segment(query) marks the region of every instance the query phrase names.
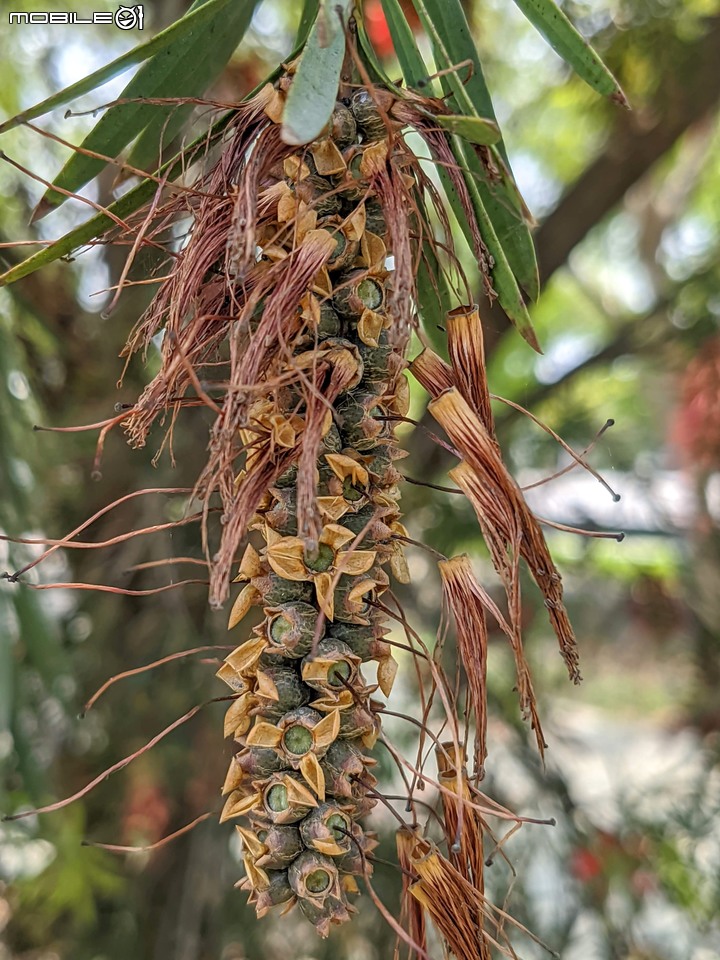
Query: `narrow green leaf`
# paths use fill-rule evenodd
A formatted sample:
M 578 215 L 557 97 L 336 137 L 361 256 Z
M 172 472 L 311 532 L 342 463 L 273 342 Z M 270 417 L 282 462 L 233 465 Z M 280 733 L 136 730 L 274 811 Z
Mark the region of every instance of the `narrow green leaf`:
M 442 79 L 444 86 L 452 91 L 460 114 L 496 120 L 496 116 L 477 51 L 464 10 L 459 0 L 413 0 L 414 5 L 431 40 L 438 69 L 451 70 Z M 501 151 L 507 161 L 504 147 L 500 146 Z
M 455 134 L 472 143 L 480 145 L 490 145 L 500 142 L 501 134 L 499 128 L 495 122 L 477 117 L 472 117 L 456 115 L 440 115 L 436 117 L 437 124 L 449 132 Z
M 397 89 L 384 70 L 378 58 L 366 29 L 361 12 L 358 8 L 355 13 L 356 27 L 359 46 L 365 66 L 372 81 L 393 90 Z
M 303 9 L 301 15 L 300 22 L 296 39 L 296 45 L 300 47 L 304 44 L 308 37 L 311 29 L 318 15 L 320 0 L 304 0 Z
M 6 286 L 31 274 L 42 267 L 63 257 L 67 257 L 83 245 L 103 235 L 117 225 L 111 214 L 122 219 L 137 211 L 142 205 L 151 199 L 158 186 L 155 180 L 146 179 L 107 207 L 108 213 L 100 213 L 0 275 L 0 287 Z M 218 136 L 230 120 L 232 113 L 228 113 L 211 127 L 210 133 L 203 133 L 181 153 L 172 158 L 159 169 L 158 175 L 167 174 L 168 183 L 181 174 L 193 160 L 195 154 L 206 148 L 209 137 Z
M 432 42 L 435 59 L 439 68 L 452 71 L 441 78 L 444 89 L 452 94 L 458 113 L 476 118 L 497 120 L 475 45 L 460 0 L 412 0 Z M 504 143 L 500 140 L 489 148 L 502 175 L 502 182 L 489 185 L 482 165 L 472 152 L 467 152 L 469 169 L 464 172 L 468 186 L 472 180 L 516 278 L 531 299 L 536 299 L 539 294 L 539 276 L 534 246 L 517 188 L 513 180 Z M 459 75 L 451 69 L 468 60 L 472 65 L 472 71 L 467 69 Z
M 211 0 L 209 4 L 197 5 L 183 17 L 148 41 L 139 45 L 88 76 L 0 124 L 0 133 L 43 115 L 53 109 L 90 92 L 129 68 L 161 53 L 212 17 L 219 7 L 227 6 L 233 0 Z
M 246 32 L 258 0 L 252 3 L 235 5 L 228 11 L 222 13 L 222 30 L 216 30 L 214 20 L 203 29 L 203 36 L 197 39 L 197 52 L 193 57 L 193 70 L 188 72 L 187 62 L 180 61 L 167 81 L 167 90 L 174 91 L 182 87 L 185 75 L 189 77 L 190 92 L 185 96 L 199 96 L 208 89 L 222 72 Z M 192 106 L 171 105 L 166 107 L 155 106 L 151 122 L 145 128 L 128 157 L 128 164 L 140 170 L 156 170 L 161 161 L 161 148 L 169 146 L 182 128 L 193 110 Z
M 213 8 L 212 16 L 180 39 L 169 49 L 145 63 L 122 91 L 121 99 L 137 100 L 141 98 L 176 97 L 190 97 L 202 92 L 202 60 L 209 52 L 221 69 L 247 28 L 258 0 L 235 0 L 237 6 L 229 12 L 223 9 L 228 0 L 195 0 L 206 8 Z M 109 108 L 80 145 L 86 150 L 112 157 L 116 156 L 149 125 L 157 122 L 157 106 L 141 102 L 120 103 Z M 77 192 L 106 166 L 106 162 L 76 151 L 70 157 L 52 184 L 71 193 Z M 42 198 L 33 216 L 36 221 L 66 201 L 67 195 L 50 188 Z M 162 131 L 162 116 L 157 126 L 158 144 Z M 188 63 L 193 63 L 193 69 L 188 69 Z
M 154 108 L 153 122 L 147 125 L 133 146 L 127 158 L 128 166 L 148 172 L 154 172 L 159 166 L 161 162 L 161 153 L 171 144 L 182 128 L 192 112 L 192 106 L 158 106 Z M 124 179 L 124 172 L 119 170 L 119 179 Z
M 108 207 L 108 213 L 97 214 L 86 222 L 0 275 L 0 287 L 6 286 L 31 274 L 46 265 L 71 254 L 83 245 L 109 232 L 116 224 L 110 213 L 121 219 L 135 212 L 151 199 L 158 186 L 156 180 L 147 178 Z M 220 136 L 234 115 L 234 111 L 229 111 L 181 151 L 162 165 L 157 172 L 158 176 L 165 176 L 167 182 L 171 182 L 187 170 L 197 157 L 205 153 L 209 143 Z M 268 82 L 274 82 L 283 70 L 279 65 L 276 69 L 246 96 L 245 101 L 249 100 Z M 301 51 L 297 47 L 288 59 L 293 60 Z
M 416 280 L 417 288 L 417 308 L 425 331 L 433 346 L 443 357 L 447 358 L 447 340 L 442 328 L 447 314 L 457 303 L 451 292 L 448 282 L 431 244 L 425 240 L 423 244 L 423 256 L 419 264 Z
M 407 85 L 414 88 L 420 88 L 427 83 L 428 69 L 418 49 L 416 39 L 400 5 L 399 0 L 381 0 L 383 9 L 397 56 Z
M 516 279 L 484 204 L 479 190 L 473 179 L 469 178 L 467 183 L 476 218 L 481 234 L 494 263 L 491 273 L 494 288 L 498 295 L 498 300 L 508 317 L 521 335 L 537 352 L 542 353 L 531 320 Z M 454 138 L 454 145 L 456 156 L 463 157 L 466 163 L 470 152 L 460 139 Z
M 330 0 L 330 6 L 323 3 L 309 36 L 290 89 L 285 107 L 281 134 L 284 141 L 292 145 L 300 145 L 312 142 L 320 135 L 330 119 L 336 101 L 345 51 L 345 35 L 334 3 Z M 345 0 L 342 10 L 343 22 L 347 23 L 352 3 Z
M 603 96 L 608 96 L 624 106 L 628 105 L 623 91 L 615 78 L 592 47 L 577 30 L 564 13 L 553 0 L 514 0 L 517 6 L 538 31 L 542 34 L 552 47 L 585 82 Z
M 522 202 L 512 177 L 501 170 L 502 181 L 489 183 L 486 171 L 474 150 L 465 151 L 461 158 L 455 149 L 456 158 L 461 166 L 466 184 L 472 180 L 480 195 L 483 204 L 512 269 L 519 284 L 531 300 L 537 300 L 540 290 L 539 272 L 533 239 L 524 217 L 518 214 Z

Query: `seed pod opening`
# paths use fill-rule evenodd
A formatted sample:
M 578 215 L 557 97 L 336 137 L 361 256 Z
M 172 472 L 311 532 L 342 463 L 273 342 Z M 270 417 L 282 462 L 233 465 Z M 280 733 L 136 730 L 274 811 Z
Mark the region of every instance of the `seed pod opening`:
M 306 847 L 330 857 L 341 857 L 350 850 L 352 821 L 348 813 L 335 803 L 326 803 L 319 806 L 309 814 L 300 824 L 300 833 Z
M 339 276 L 334 288 L 333 299 L 333 304 L 337 312 L 345 318 L 359 320 L 363 313 L 367 309 L 377 312 L 382 309 L 385 299 L 384 285 L 378 278 L 370 276 L 363 270 L 355 270 Z
M 281 604 L 266 609 L 267 618 L 267 635 L 270 652 L 293 658 L 301 658 L 309 652 L 314 641 L 318 612 L 316 608 L 307 603 L 297 602 Z

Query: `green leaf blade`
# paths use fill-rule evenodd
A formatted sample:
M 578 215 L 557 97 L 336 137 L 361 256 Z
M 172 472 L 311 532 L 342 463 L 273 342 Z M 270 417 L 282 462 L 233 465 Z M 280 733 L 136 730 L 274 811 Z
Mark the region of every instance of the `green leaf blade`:
M 436 64 L 442 69 L 451 71 L 441 78 L 445 91 L 452 94 L 452 101 L 458 114 L 470 118 L 498 122 L 479 58 L 462 5 L 458 0 L 412 0 L 432 43 Z M 516 280 L 534 301 L 539 296 L 539 273 L 534 245 L 519 192 L 513 180 L 503 140 L 489 146 L 501 176 L 500 182 L 489 185 L 486 172 L 474 151 L 467 151 L 463 171 L 466 182 L 477 194 Z M 462 78 L 452 69 L 465 62 L 473 64 L 470 76 Z
M 15 127 L 44 115 L 50 111 L 92 91 L 129 68 L 161 53 L 212 17 L 218 7 L 225 6 L 233 0 L 209 0 L 209 3 L 198 4 L 183 17 L 148 41 L 139 45 L 88 76 L 0 124 L 0 134 Z
M 599 56 L 553 0 L 515 0 L 516 4 L 525 16 L 544 37 L 552 47 L 585 82 L 600 94 L 611 98 L 627 107 L 627 100 L 618 82 Z
M 418 89 L 427 82 L 428 69 L 418 49 L 414 34 L 403 12 L 398 0 L 381 0 L 383 10 L 388 26 L 395 51 L 407 85 Z
M 466 180 L 477 222 L 484 242 L 494 262 L 491 271 L 493 286 L 498 296 L 498 300 L 508 317 L 520 334 L 536 352 L 542 353 L 535 331 L 516 278 L 484 203 L 477 185 L 473 178 Z M 469 151 L 462 142 L 455 138 L 454 149 L 459 160 L 467 164 Z
M 438 124 L 450 133 L 455 134 L 472 143 L 485 146 L 498 143 L 501 138 L 500 130 L 495 122 L 478 117 L 470 117 L 459 115 L 439 115 L 436 119 Z
M 232 11 L 225 11 L 228 0 L 198 0 L 207 9 L 212 7 L 212 16 L 187 33 L 170 48 L 158 54 L 144 64 L 123 90 L 120 99 L 137 101 L 143 98 L 192 97 L 203 91 L 205 83 L 212 72 L 221 70 L 247 28 L 258 0 L 240 0 Z M 80 149 L 108 157 L 115 157 L 136 137 L 149 127 L 156 131 L 158 146 L 162 135 L 162 114 L 157 114 L 158 106 L 140 102 L 118 103 L 109 108 L 82 142 Z M 81 152 L 72 154 L 52 184 L 61 190 L 48 189 L 35 210 L 33 220 L 39 219 L 65 202 L 68 193 L 75 193 L 96 176 L 106 165 L 106 161 Z M 142 149 L 148 149 L 149 134 Z M 188 63 L 194 63 L 194 69 L 188 70 Z M 165 116 L 173 112 L 171 106 Z
M 205 47 L 199 56 L 193 57 L 193 70 L 188 71 L 186 62 L 180 62 L 168 82 L 168 88 L 174 90 L 181 88 L 184 76 L 190 78 L 185 97 L 199 96 L 217 80 L 246 32 L 259 1 L 254 0 L 244 4 L 240 3 L 222 14 L 222 29 L 210 30 L 217 25 L 214 20 L 206 28 L 208 42 L 198 41 L 198 47 Z M 160 165 L 163 145 L 169 145 L 180 132 L 193 110 L 192 106 L 170 105 L 166 107 L 154 106 L 152 120 L 141 133 L 128 158 L 128 164 L 140 170 L 155 171 Z
M 294 146 L 303 145 L 317 139 L 325 128 L 332 114 L 336 102 L 345 50 L 345 34 L 334 5 L 327 7 L 323 5 L 310 33 L 285 104 L 281 134 L 283 141 Z M 352 4 L 346 3 L 342 11 L 343 21 L 346 25 Z

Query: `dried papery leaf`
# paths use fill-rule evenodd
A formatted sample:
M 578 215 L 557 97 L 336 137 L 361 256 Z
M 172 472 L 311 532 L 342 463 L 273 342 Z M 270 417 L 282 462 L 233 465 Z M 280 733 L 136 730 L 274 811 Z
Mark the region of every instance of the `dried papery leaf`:
M 482 323 L 477 305 L 458 307 L 447 314 L 446 323 L 448 346 L 455 382 L 460 392 L 478 414 L 490 436 L 494 441 L 494 422 L 487 380 Z
M 398 668 L 398 664 L 391 655 L 381 659 L 378 666 L 377 675 L 378 685 L 383 694 L 388 698 L 391 694 Z
M 253 793 L 249 795 L 242 794 L 239 791 L 235 791 L 229 795 L 220 816 L 219 821 L 221 824 L 229 819 L 241 816 L 245 816 L 253 810 L 259 808 L 262 801 L 262 797 L 260 793 Z
M 253 696 L 249 694 L 243 694 L 236 700 L 232 704 L 226 713 L 224 723 L 224 735 L 226 738 L 231 736 L 242 735 L 249 729 L 250 723 L 250 711 L 255 702 Z
M 306 755 L 301 761 L 299 765 L 299 769 L 305 780 L 320 800 L 324 802 L 326 786 L 324 775 L 316 754 L 313 752 Z
M 236 830 L 242 841 L 244 851 L 255 859 L 259 858 L 262 854 L 266 852 L 266 846 L 260 840 L 255 832 L 241 826 L 237 825 Z
M 244 675 L 253 669 L 257 661 L 267 647 L 267 641 L 262 637 L 253 637 L 242 644 L 233 651 L 229 656 L 225 658 L 225 662 L 240 675 Z
M 409 368 L 422 387 L 434 398 L 438 397 L 446 390 L 456 385 L 454 372 L 451 366 L 433 351 L 429 348 L 425 348 L 410 364 Z
M 420 878 L 410 888 L 410 893 L 428 913 L 456 960 L 491 960 L 490 946 L 483 929 L 483 919 L 494 919 L 488 915 L 484 895 L 465 880 L 446 858 L 431 843 L 429 852 L 424 852 L 425 844 L 416 844 L 409 857 L 412 871 Z
M 260 597 L 254 586 L 248 583 L 243 589 L 234 602 L 229 618 L 228 625 L 228 629 L 235 627 L 247 614 L 252 606 L 260 601 Z
M 476 580 L 469 557 L 465 555 L 438 562 L 445 601 L 455 620 L 458 652 L 467 679 L 469 703 L 475 718 L 475 742 L 474 746 L 475 774 L 479 780 L 484 776 L 484 763 L 487 756 L 487 654 L 488 636 L 484 608 L 474 588 Z
M 259 722 L 254 725 L 247 735 L 245 742 L 248 747 L 255 747 L 269 749 L 278 747 L 282 738 L 282 731 L 272 724 L 265 722 Z
M 226 663 L 216 672 L 216 676 L 228 685 L 235 693 L 242 693 L 248 690 L 248 681 L 235 671 L 231 664 Z
M 561 652 L 572 680 L 579 683 L 578 655 L 575 638 L 562 599 L 562 583 L 560 575 L 553 563 L 541 528 L 524 499 L 522 492 L 508 472 L 487 429 L 455 387 L 430 402 L 428 408 L 468 463 L 459 470 L 464 483 L 472 487 L 475 495 L 471 501 L 482 524 L 484 533 L 499 545 L 504 540 L 505 550 L 516 545 L 544 597 L 550 620 L 558 638 Z M 513 593 L 516 585 L 506 581 L 506 592 Z M 498 563 L 501 557 L 496 549 L 493 553 L 493 562 Z
M 287 868 L 303 850 L 303 844 L 298 827 L 294 825 L 287 825 L 267 824 L 258 822 L 258 830 L 261 826 L 262 843 L 258 853 L 252 852 L 257 859 L 257 866 L 267 871 Z
M 537 709 L 531 674 L 524 653 L 522 641 L 519 567 L 522 533 L 517 515 L 508 510 L 506 501 L 498 500 L 495 490 L 482 485 L 471 466 L 463 461 L 448 474 L 465 494 L 476 512 L 494 566 L 503 583 L 507 597 L 509 628 L 507 633 L 515 659 L 518 695 L 523 718 L 530 719 L 540 753 L 543 754 L 545 745 Z
M 484 894 L 484 871 L 483 832 L 486 826 L 473 803 L 466 771 L 460 767 L 453 767 L 448 764 L 448 755 L 454 745 L 450 743 L 443 743 L 436 751 L 438 766 L 438 781 L 445 789 L 441 796 L 445 829 L 451 861 L 468 882 L 478 890 L 480 894 Z M 490 959 L 489 951 L 486 956 Z
M 331 176 L 343 174 L 346 169 L 346 163 L 341 151 L 332 139 L 324 139 L 310 146 L 310 150 L 318 173 L 322 176 Z
M 326 752 L 328 747 L 337 739 L 340 727 L 341 720 L 339 711 L 335 710 L 324 717 L 314 728 L 314 739 L 316 750 L 322 750 L 322 754 Z
M 224 796 L 238 789 L 245 778 L 245 773 L 233 758 L 231 762 L 220 794 Z
M 398 857 L 398 864 L 402 872 L 401 917 L 401 924 L 407 931 L 413 943 L 427 953 L 428 948 L 425 912 L 420 900 L 411 894 L 411 886 L 413 882 L 412 857 L 418 842 L 418 828 L 414 831 L 407 827 L 402 827 L 396 834 L 396 841 Z M 415 960 L 420 955 L 410 947 L 409 960 Z

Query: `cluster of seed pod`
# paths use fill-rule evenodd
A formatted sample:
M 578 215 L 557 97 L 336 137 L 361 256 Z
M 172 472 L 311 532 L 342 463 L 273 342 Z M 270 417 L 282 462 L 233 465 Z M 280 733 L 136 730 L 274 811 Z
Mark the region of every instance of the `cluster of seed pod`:
M 257 605 L 265 618 L 227 659 L 218 674 L 237 695 L 226 714 L 225 731 L 236 747 L 223 790 L 226 800 L 222 819 L 244 818 L 237 828 L 242 840 L 246 875 L 239 885 L 248 891 L 260 917 L 276 904 L 297 905 L 323 937 L 354 910 L 348 898 L 359 891 L 356 877 L 371 873 L 368 857 L 376 842 L 357 822 L 374 806 L 373 759 L 367 755 L 379 736 L 381 703 L 371 698 L 376 689 L 389 695 L 396 669 L 378 599 L 389 585 L 388 569 L 400 581 L 408 580 L 401 546 L 396 461 L 402 454 L 394 443 L 392 420 L 408 412 L 402 336 L 395 335 L 387 304 L 392 275 L 382 206 L 373 189 L 373 172 L 388 161 L 388 131 L 370 93 L 362 88 L 337 105 L 325 137 L 279 161 L 263 185 L 258 207 L 265 214 L 257 230 L 258 268 L 278 261 L 302 243 L 329 237 L 330 255 L 303 297 L 289 329 L 290 357 L 280 357 L 264 376 L 268 388 L 253 401 L 242 438 L 247 450 L 246 472 L 256 457 L 279 457 L 286 466 L 263 499 L 250 525 L 260 546 L 247 545 L 236 580 L 246 583 L 232 608 L 231 628 Z M 313 484 L 315 531 L 308 530 L 299 507 L 302 455 L 311 428 L 307 397 L 291 379 L 320 363 L 326 366 Z M 269 93 L 265 113 L 278 122 L 284 98 L 283 81 Z M 375 661 L 378 681 L 370 685 L 362 675 L 361 664 Z

